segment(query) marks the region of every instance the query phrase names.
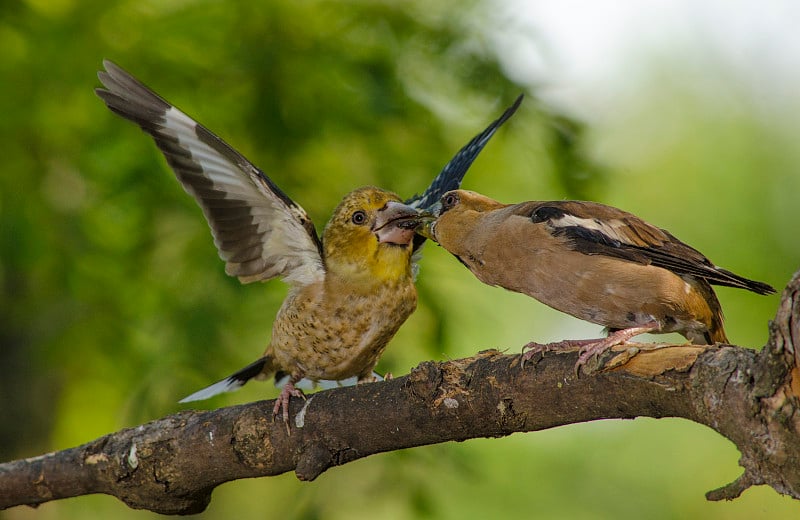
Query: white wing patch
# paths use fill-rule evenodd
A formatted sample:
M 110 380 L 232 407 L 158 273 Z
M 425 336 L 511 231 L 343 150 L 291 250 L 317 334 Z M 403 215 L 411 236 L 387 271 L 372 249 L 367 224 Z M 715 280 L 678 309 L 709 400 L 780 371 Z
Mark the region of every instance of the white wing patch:
M 628 226 L 624 221 L 617 219 L 604 220 L 589 218 L 581 218 L 574 215 L 565 213 L 562 217 L 549 219 L 550 224 L 555 227 L 571 227 L 576 226 L 591 230 L 600 232 L 612 239 L 630 245 L 641 245 L 631 241 L 630 237 L 626 232 Z
M 292 284 L 310 284 L 324 279 L 324 270 L 320 242 L 306 212 L 283 193 L 274 183 L 243 156 L 204 127 L 160 97 L 122 69 L 110 62 L 104 61 L 106 69 L 97 75 L 106 88 L 95 90 L 112 111 L 136 123 L 153 138 L 186 191 L 195 198 L 207 220 L 220 256 L 226 263 L 226 272 L 246 283 L 280 277 Z
M 164 128 L 177 138 L 179 144 L 190 152 L 191 158 L 201 166 L 203 175 L 213 183 L 213 189 L 221 192 L 224 201 L 230 200 L 241 203 L 241 208 L 248 210 L 249 218 L 240 216 L 241 222 L 250 227 L 250 232 L 240 236 L 238 229 L 223 225 L 215 226 L 214 220 L 226 221 L 225 216 L 210 209 L 215 203 L 215 199 L 206 198 L 194 188 L 191 181 L 180 179 L 186 191 L 196 198 L 209 222 L 220 257 L 227 263 L 225 271 L 246 283 L 269 279 L 280 275 L 287 283 L 308 284 L 320 281 L 324 275 L 323 264 L 316 244 L 309 236 L 300 219 L 309 219 L 301 209 L 298 216 L 297 206 L 289 206 L 268 187 L 254 167 L 248 172 L 230 161 L 210 146 L 197 138 L 195 122 L 175 107 L 171 107 L 165 114 Z

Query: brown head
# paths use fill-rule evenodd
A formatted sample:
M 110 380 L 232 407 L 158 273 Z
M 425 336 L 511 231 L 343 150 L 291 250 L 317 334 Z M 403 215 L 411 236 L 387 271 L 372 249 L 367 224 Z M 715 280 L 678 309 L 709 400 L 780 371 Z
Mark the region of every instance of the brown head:
M 469 190 L 453 190 L 444 194 L 436 205 L 430 209 L 436 218 L 430 219 L 423 219 L 423 224 L 417 232 L 437 242 L 450 252 L 455 252 L 458 248 L 457 244 L 461 243 L 464 236 L 474 230 L 475 226 L 482 216 L 491 211 L 506 207 L 506 205 L 483 195 Z

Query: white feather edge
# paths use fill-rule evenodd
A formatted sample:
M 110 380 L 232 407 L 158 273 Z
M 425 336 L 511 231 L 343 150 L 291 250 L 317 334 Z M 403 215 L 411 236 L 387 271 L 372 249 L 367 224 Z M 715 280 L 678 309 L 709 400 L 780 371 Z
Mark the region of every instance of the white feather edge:
M 245 383 L 239 380 L 233 379 L 229 377 L 202 389 L 178 401 L 180 403 L 185 403 L 204 400 L 219 394 L 228 392 L 232 392 L 242 387 Z
M 268 227 L 278 224 L 269 235 L 262 247 L 261 257 L 272 265 L 283 255 L 291 255 L 296 266 L 290 269 L 280 269 L 278 275 L 288 283 L 304 285 L 319 282 L 324 278 L 324 266 L 315 244 L 300 223 L 301 218 L 308 218 L 304 210 L 298 207 L 287 207 L 252 171 L 245 171 L 196 137 L 197 122 L 172 105 L 164 114 L 163 130 L 176 138 L 181 146 L 190 152 L 193 159 L 199 162 L 205 177 L 213 182 L 215 187 L 251 203 L 250 214 L 258 220 L 259 229 L 267 225 L 262 220 L 266 218 L 272 221 Z M 184 188 L 197 200 L 190 186 L 184 184 Z M 222 260 L 229 252 L 219 250 Z M 215 236 L 215 244 L 219 249 L 219 241 Z M 256 275 L 251 281 L 263 279 Z M 276 220 L 276 214 L 281 216 Z
M 178 402 L 182 404 L 204 400 L 223 393 L 233 392 L 244 386 L 245 382 L 228 377 L 196 392 L 182 399 Z M 306 378 L 299 381 L 295 386 L 296 388 L 307 391 L 314 390 L 325 390 L 342 387 L 355 386 L 359 379 L 355 376 L 342 380 L 322 380 L 316 381 Z M 281 389 L 288 383 L 290 376 L 287 374 L 279 380 L 275 380 L 275 386 Z M 376 381 L 383 381 L 384 377 L 373 371 L 372 378 Z
M 626 228 L 627 224 L 623 221 L 617 219 L 603 220 L 582 218 L 569 214 L 565 214 L 561 217 L 550 221 L 553 226 L 558 227 L 563 227 L 578 226 L 587 229 L 601 232 L 610 238 L 626 244 L 635 245 L 621 230 Z

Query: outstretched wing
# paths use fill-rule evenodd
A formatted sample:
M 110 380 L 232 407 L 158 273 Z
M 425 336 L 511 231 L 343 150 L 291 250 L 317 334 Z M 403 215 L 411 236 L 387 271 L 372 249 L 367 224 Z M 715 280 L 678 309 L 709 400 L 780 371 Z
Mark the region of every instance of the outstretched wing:
M 321 243 L 308 215 L 262 172 L 238 152 L 214 134 L 163 99 L 114 63 L 104 60 L 105 70 L 97 74 L 105 88 L 96 89 L 97 94 L 113 112 L 137 124 L 154 139 L 186 191 L 194 197 L 206 217 L 220 256 L 226 263 L 226 272 L 244 283 L 266 280 L 279 276 L 289 283 L 306 284 L 321 279 L 324 274 Z
M 422 195 L 416 195 L 405 201 L 407 205 L 415 208 L 428 209 L 438 202 L 444 193 L 459 188 L 466 173 L 473 162 L 500 126 L 508 120 L 516 111 L 524 98 L 524 94 L 520 94 L 511 106 L 506 109 L 503 114 L 480 133 L 471 139 L 468 144 L 461 148 L 434 179 Z M 421 258 L 421 249 L 427 238 L 417 233 L 414 237 L 412 263 L 415 279 L 418 268 L 418 263 Z
M 605 255 L 647 265 L 652 265 L 673 271 L 678 274 L 702 278 L 713 284 L 746 289 L 761 294 L 770 294 L 775 292 L 769 284 L 747 279 L 715 265 L 701 253 L 678 239 L 666 231 L 652 225 L 634 215 L 613 207 L 597 203 L 580 201 L 554 201 L 522 204 L 519 212 L 530 217 L 534 223 L 547 223 L 553 235 L 566 237 L 574 249 L 583 253 Z
M 408 205 L 417 208 L 428 208 L 437 202 L 444 193 L 459 188 L 464 176 L 473 162 L 500 126 L 514 114 L 522 102 L 524 94 L 520 94 L 511 106 L 507 108 L 501 116 L 490 124 L 487 128 L 477 135 L 454 156 L 434 179 L 422 195 L 416 195 L 404 202 Z

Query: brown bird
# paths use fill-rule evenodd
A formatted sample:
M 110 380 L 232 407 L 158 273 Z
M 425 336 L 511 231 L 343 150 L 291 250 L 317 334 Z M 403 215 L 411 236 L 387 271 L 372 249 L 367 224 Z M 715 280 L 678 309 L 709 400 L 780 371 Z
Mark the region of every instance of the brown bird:
M 742 288 L 764 295 L 776 292 L 770 285 L 744 278 L 714 265 L 702 254 L 666 232 L 625 211 L 599 203 L 580 201 L 534 201 L 508 205 L 471 191 L 455 190 L 445 193 L 432 210 L 438 218 L 428 221 L 421 232 L 453 254 L 480 280 L 487 284 L 526 294 L 553 308 L 581 319 L 607 327 L 610 333 L 607 338 L 590 340 L 568 340 L 547 345 L 529 344 L 524 359 L 530 359 L 535 353 L 569 347 L 581 347 L 576 370 L 594 355 L 640 334 L 678 332 L 694 343 L 709 344 L 728 341 L 724 330 L 722 309 L 711 284 Z
M 446 191 L 458 187 L 469 166 L 501 124 L 514 113 L 522 97 L 453 158 L 421 196 L 413 197 L 405 205 L 397 195 L 374 187 L 359 188 L 345 196 L 327 223 L 321 241 L 305 211 L 276 186 L 270 178 L 220 138 L 163 99 L 115 64 L 104 60 L 105 71 L 97 73 L 105 88 L 95 90 L 112 111 L 134 122 L 152 136 L 186 191 L 196 199 L 208 222 L 221 258 L 226 262 L 226 272 L 245 283 L 281 277 L 291 288 L 273 323 L 271 341 L 262 358 L 222 380 L 183 399 L 181 403 L 198 400 L 238 388 L 252 378 L 289 374 L 273 411 L 276 416 L 282 408 L 284 420 L 288 420 L 289 396 L 303 396 L 296 386 L 304 377 L 313 381 L 355 378 L 360 382 L 374 379 L 373 369 L 391 338 L 414 310 L 417 302 L 412 255 L 425 241 L 413 232 L 418 223 L 418 207 L 430 205 Z

